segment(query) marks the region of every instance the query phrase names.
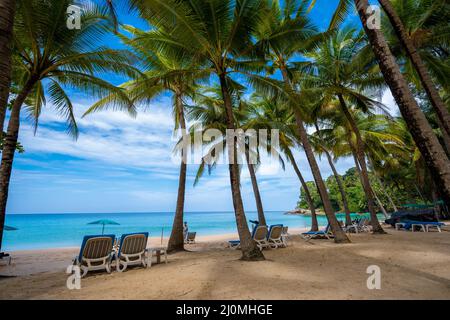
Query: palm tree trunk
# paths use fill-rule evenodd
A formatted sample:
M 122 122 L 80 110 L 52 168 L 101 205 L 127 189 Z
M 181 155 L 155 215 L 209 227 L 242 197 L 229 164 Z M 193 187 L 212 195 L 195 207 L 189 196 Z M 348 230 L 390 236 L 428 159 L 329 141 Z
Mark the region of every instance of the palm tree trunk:
M 340 102 L 341 109 L 344 114 L 350 125 L 352 130 L 356 136 L 357 143 L 356 148 L 356 154 L 360 165 L 362 182 L 363 188 L 367 199 L 373 233 L 383 234 L 385 233 L 378 220 L 376 213 L 374 202 L 374 193 L 370 183 L 366 162 L 365 157 L 365 149 L 363 141 L 358 127 L 355 121 L 349 111 L 342 95 L 338 94 L 338 98 Z
M 374 190 L 374 195 L 375 199 L 377 202 L 382 212 L 386 219 L 387 218 L 389 217 L 387 212 L 383 204 L 377 195 L 375 191 Z
M 450 135 L 446 133 L 444 126 L 440 120 L 441 119 L 437 118 L 437 123 L 439 128 L 442 133 L 442 135 L 444 146 L 448 156 L 450 156 Z
M 289 149 L 289 151 L 287 151 L 287 155 L 298 177 L 305 192 L 305 197 L 311 212 L 311 231 L 318 231 L 318 226 L 317 215 L 316 215 L 314 202 L 311 196 L 311 194 L 307 184 L 302 175 L 296 163 L 295 159 L 292 154 Z
M 260 225 L 267 225 L 263 208 L 263 206 L 257 181 L 256 175 L 255 172 L 254 165 L 250 163 L 249 154 L 247 149 L 245 153 L 246 155 L 247 164 L 250 176 L 256 204 L 258 216 L 258 220 Z
M 420 55 L 409 37 L 399 16 L 389 0 L 379 0 L 379 1 L 391 23 L 396 34 L 418 74 L 422 85 L 428 96 L 438 118 L 439 125 L 442 129 L 442 132 L 447 149 L 448 152 L 450 152 L 448 144 L 450 140 L 450 115 L 433 82 L 426 67 L 421 58 Z
M 11 79 L 11 46 L 15 11 L 16 7 L 16 0 L 0 0 L 0 127 L 0 138 L 3 134 L 4 124 L 9 94 Z
M 425 161 L 437 186 L 442 192 L 443 199 L 448 205 L 450 202 L 450 162 L 427 120 L 414 98 L 395 60 L 381 31 L 374 29 L 370 29 L 367 25 L 367 16 L 368 0 L 354 0 L 362 23 L 387 84 L 388 84 L 396 102 L 413 138 Z
M 357 158 L 356 152 L 353 148 L 352 151 L 357 173 L 360 178 L 361 183 L 363 186 L 363 181 L 362 174 L 358 159 Z M 387 219 L 388 217 L 388 215 L 382 203 L 374 190 L 373 192 L 374 198 L 375 198 L 382 212 Z
M 302 121 L 300 113 L 295 109 L 295 115 L 297 126 L 299 136 L 309 162 L 314 179 L 323 203 L 324 209 L 326 215 L 332 231 L 335 237 L 334 239 L 336 243 L 349 243 L 350 241 L 345 233 L 342 229 L 335 215 L 325 184 L 323 180 L 316 160 L 311 146 L 309 142 L 307 137 L 307 133 Z
M 368 158 L 370 163 L 373 169 L 374 174 L 378 182 L 382 188 L 385 192 L 386 197 L 387 197 L 390 204 L 392 206 L 395 212 L 399 211 L 388 191 L 386 187 L 381 179 L 378 175 L 375 169 L 375 167 L 371 158 L 369 156 Z
M 324 182 L 318 165 L 314 155 L 312 147 L 308 139 L 307 133 L 300 113 L 298 109 L 294 107 L 294 114 L 296 122 L 296 129 L 308 160 L 317 188 L 323 204 L 325 213 L 332 232 L 334 235 L 334 241 L 337 243 L 349 243 L 350 240 L 342 229 L 336 217 Z M 291 90 L 293 89 L 285 67 L 281 67 L 280 70 L 287 88 Z
M 325 154 L 335 177 L 341 196 L 345 213 L 346 225 L 351 225 L 352 223 L 351 217 L 346 194 L 341 177 L 339 175 L 334 164 L 331 156 L 328 150 L 324 149 Z
M 184 213 L 185 191 L 186 183 L 187 161 L 187 155 L 183 147 L 182 149 L 181 162 L 180 167 L 179 182 L 177 199 L 176 210 L 173 223 L 171 234 L 169 239 L 167 251 L 169 252 L 184 251 L 183 219 Z M 176 94 L 176 109 L 177 109 L 180 126 L 182 130 L 183 138 L 186 133 L 186 124 L 184 114 L 184 110 L 182 98 L 182 94 L 178 91 Z
M 237 149 L 235 141 L 227 141 L 228 159 L 230 163 L 229 166 L 230 181 L 232 194 L 233 203 L 235 214 L 237 227 L 240 240 L 240 245 L 242 253 L 241 259 L 251 261 L 264 260 L 264 256 L 257 246 L 250 233 L 245 214 L 240 189 L 239 166 L 237 162 Z M 227 119 L 227 128 L 233 130 L 235 129 L 234 119 L 231 98 L 225 74 L 221 73 L 219 76 L 221 88 Z
M 30 79 L 26 83 L 22 90 L 16 98 L 11 111 L 9 122 L 2 152 L 2 156 L 0 174 L 0 249 L 1 249 L 4 226 L 8 196 L 9 186 L 13 163 L 16 148 L 17 144 L 20 125 L 20 114 L 22 105 L 34 86 L 36 80 Z

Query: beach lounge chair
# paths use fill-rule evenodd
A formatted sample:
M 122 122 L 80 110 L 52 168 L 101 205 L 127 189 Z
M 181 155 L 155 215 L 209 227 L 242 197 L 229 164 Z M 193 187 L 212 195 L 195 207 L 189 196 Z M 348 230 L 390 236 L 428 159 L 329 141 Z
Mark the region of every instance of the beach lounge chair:
M 442 232 L 441 227 L 444 226 L 445 226 L 445 224 L 441 222 L 427 222 L 426 224 L 425 222 L 426 231 L 429 232 L 430 232 L 430 228 L 434 228 L 437 229 L 438 232 Z
M 139 233 L 122 234 L 119 244 L 119 248 L 117 252 L 114 256 L 115 264 L 117 271 L 122 272 L 126 270 L 128 266 L 137 265 L 141 265 L 147 268 L 147 250 L 148 232 Z
M 7 265 L 10 265 L 11 263 L 11 258 L 10 254 L 4 252 L 0 252 L 0 260 L 3 261 L 7 261 Z
M 194 244 L 195 242 L 196 232 L 188 232 L 187 237 L 186 235 L 185 243 L 188 244 Z
M 311 239 L 320 238 L 324 238 L 324 237 L 330 240 L 332 235 L 330 225 L 329 223 L 324 230 L 314 231 L 305 232 L 301 234 L 302 238 L 306 240 L 306 241 L 310 241 Z
M 257 243 L 258 248 L 261 250 L 270 246 L 267 240 L 268 233 L 268 229 L 267 226 L 259 225 L 254 228 L 252 232 L 252 236 L 253 240 Z M 232 248 L 239 249 L 240 247 L 240 240 L 232 240 L 228 242 L 230 247 Z
M 406 230 L 410 230 L 413 232 L 417 231 L 415 230 L 426 232 L 430 232 L 431 227 L 432 228 L 436 228 L 438 232 L 442 232 L 441 227 L 445 225 L 444 223 L 435 221 L 422 221 L 408 220 L 404 220 L 406 221 L 402 221 L 403 227 Z
M 88 271 L 97 270 L 106 270 L 109 274 L 111 271 L 111 263 L 113 255 L 113 246 L 115 239 L 115 235 L 91 235 L 89 236 L 85 236 L 81 245 L 80 252 L 78 256 L 74 258 L 73 264 L 79 266 L 83 272 L 81 276 L 84 277 Z
M 271 248 L 286 247 L 286 245 L 283 241 L 282 237 L 283 231 L 283 225 L 279 224 L 277 225 L 271 225 L 267 236 L 267 240 L 268 244 Z
M 253 237 L 254 241 L 256 242 L 259 249 L 262 250 L 265 248 L 270 247 L 270 246 L 268 242 L 268 230 L 267 226 L 262 225 L 258 225 L 255 229 L 255 231 Z

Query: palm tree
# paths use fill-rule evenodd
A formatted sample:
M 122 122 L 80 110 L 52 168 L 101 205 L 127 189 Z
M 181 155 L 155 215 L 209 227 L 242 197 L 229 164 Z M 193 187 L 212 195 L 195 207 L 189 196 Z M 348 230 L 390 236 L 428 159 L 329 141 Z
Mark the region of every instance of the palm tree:
M 11 81 L 12 61 L 11 54 L 14 20 L 17 5 L 20 4 L 21 0 L 0 0 L 0 80 L 0 134 L 3 140 L 3 134 L 4 122 L 8 103 Z M 115 26 L 117 26 L 117 16 L 115 7 L 112 0 L 105 0 L 105 4 L 109 11 L 110 16 Z M 78 2 L 73 1 L 67 5 L 76 4 Z
M 203 135 L 207 130 L 214 129 L 218 130 L 223 134 L 223 139 L 219 141 L 214 141 L 212 147 L 203 158 L 198 170 L 194 184 L 196 185 L 204 172 L 205 166 L 208 166 L 209 173 L 216 166 L 218 161 L 224 154 L 217 154 L 224 151 L 222 147 L 218 152 L 215 147 L 219 142 L 226 146 L 227 145 L 226 132 L 226 115 L 221 96 L 221 87 L 217 87 L 204 88 L 200 92 L 195 94 L 195 105 L 190 108 L 188 113 L 191 120 L 196 122 L 191 132 L 191 136 L 198 134 Z M 250 104 L 240 98 L 245 88 L 234 82 L 230 82 L 232 102 L 234 110 L 234 115 L 236 126 L 244 130 L 261 128 L 255 119 L 253 113 L 254 109 L 250 108 Z M 241 151 L 245 156 L 256 204 L 258 219 L 260 225 L 267 225 L 256 175 L 257 166 L 253 160 L 260 160 L 258 148 L 253 149 L 246 136 L 244 150 Z M 206 159 L 212 159 L 217 156 L 216 161 L 206 161 Z M 210 143 L 206 141 L 205 145 L 209 147 Z
M 24 103 L 31 117 L 35 119 L 35 129 L 43 106 L 48 98 L 56 109 L 68 121 L 68 131 L 73 137 L 77 137 L 78 132 L 72 103 L 64 88 L 68 87 L 81 90 L 93 96 L 101 96 L 115 91 L 122 99 L 127 99 L 126 95 L 113 85 L 96 77 L 94 72 L 110 72 L 133 76 L 137 72 L 129 66 L 129 59 L 120 51 L 97 47 L 96 42 L 106 31 L 106 21 L 102 12 L 90 6 L 83 11 L 82 19 L 84 27 L 80 30 L 68 31 L 66 27 L 66 18 L 65 14 L 69 1 L 62 0 L 44 1 L 23 1 L 17 11 L 15 22 L 14 59 L 17 70 L 18 78 L 12 80 L 20 89 L 13 103 L 7 131 L 3 147 L 0 177 L 0 239 L 2 238 L 4 221 L 10 180 L 13 162 L 20 126 L 20 116 Z M 135 111 L 130 105 L 130 112 Z
M 410 150 L 405 141 L 404 136 L 407 132 L 403 126 L 389 116 L 372 114 L 364 115 L 360 112 L 354 112 L 354 117 L 356 121 L 366 148 L 366 155 L 374 177 L 376 181 L 381 188 L 383 195 L 389 202 L 394 211 L 398 210 L 389 192 L 389 189 L 385 186 L 378 171 L 380 167 L 374 164 L 387 166 L 391 163 L 395 164 L 400 159 L 409 159 Z M 379 200 L 376 192 L 374 192 L 381 210 L 386 214 L 382 204 Z
M 416 71 L 419 77 L 421 83 L 438 117 L 438 123 L 443 135 L 446 146 L 448 152 L 450 152 L 450 115 L 434 84 L 432 79 L 417 49 L 414 44 L 394 6 L 399 4 L 397 0 L 395 4 L 388 0 L 379 0 L 379 1 L 391 23 L 392 26 L 400 42 Z M 432 11 L 443 9 L 441 10 L 449 9 L 449 3 L 445 4 L 445 1 L 433 1 L 432 5 L 429 0 L 426 1 L 420 0 L 420 8 L 425 11 L 423 14 L 432 15 Z M 412 7 L 412 5 L 409 6 L 402 0 L 402 6 Z M 406 2 L 413 2 L 410 0 Z
M 173 97 L 173 113 L 175 117 L 175 130 L 180 129 L 184 138 L 187 134 L 187 129 L 185 115 L 185 98 L 192 96 L 195 82 L 209 76 L 208 74 L 197 68 L 191 58 L 173 56 L 167 53 L 162 56 L 161 52 L 155 51 L 148 47 L 148 38 L 152 38 L 157 31 L 151 30 L 146 32 L 130 26 L 123 26 L 124 30 L 133 35 L 131 39 L 122 34 L 118 35 L 126 45 L 130 47 L 137 56 L 140 62 L 146 69 L 142 71 L 142 76 L 125 83 L 119 87 L 125 89 L 133 104 L 150 102 L 165 92 L 170 92 Z M 172 252 L 184 250 L 183 223 L 187 167 L 187 153 L 185 148 L 179 148 L 181 156 L 178 191 L 176 209 L 171 234 L 168 244 L 168 252 Z M 85 114 L 100 110 L 110 106 L 114 102 L 113 106 L 117 108 L 118 97 L 115 93 L 95 103 Z M 123 101 L 121 108 L 128 109 L 127 101 Z M 187 147 L 186 142 L 182 146 Z
M 258 220 L 260 225 L 267 225 L 264 212 L 263 206 L 256 175 L 257 166 L 255 165 L 260 163 L 260 155 L 258 145 L 263 148 L 262 142 L 258 141 L 257 146 L 253 146 L 250 142 L 250 138 L 256 138 L 257 141 L 259 137 L 256 134 L 256 137 L 245 136 L 245 156 L 255 198 L 256 205 L 258 214 Z M 250 107 L 250 104 L 245 101 L 240 100 L 239 108 L 243 116 L 240 120 L 241 124 L 240 126 L 245 130 L 249 130 L 268 129 L 267 127 L 260 127 L 255 118 L 257 112 L 254 107 Z M 270 143 L 265 146 L 269 147 Z
M 450 203 L 450 163 L 445 152 L 433 132 L 423 113 L 414 98 L 387 43 L 382 31 L 374 28 L 369 28 L 367 22 L 370 14 L 368 11 L 369 4 L 368 0 L 353 0 L 355 5 L 364 29 L 384 77 L 391 91 L 411 134 L 427 165 L 430 170 L 431 174 L 439 189 L 443 198 L 446 203 Z M 330 29 L 337 27 L 345 18 L 350 10 L 352 2 L 351 0 L 340 0 L 337 8 L 330 23 Z
M 405 76 L 418 87 L 423 87 L 437 115 L 437 123 L 442 133 L 444 145 L 448 154 L 450 151 L 450 136 L 448 130 L 450 126 L 450 115 L 430 76 L 431 72 L 443 88 L 448 88 L 449 84 L 447 75 L 449 71 L 448 64 L 444 62 L 448 57 L 448 15 L 443 13 L 448 12 L 448 5 L 445 0 L 403 0 L 399 1 L 379 0 L 389 20 L 383 22 L 383 32 L 387 38 L 392 53 L 398 58 L 403 58 L 405 51 L 407 55 L 405 63 Z M 330 29 L 337 27 L 344 19 L 351 7 L 352 0 L 340 0 L 338 7 L 330 23 Z
M 272 99 L 254 94 L 251 101 L 252 105 L 258 110 L 258 114 L 255 120 L 259 127 L 263 128 L 278 129 L 279 131 L 279 144 L 280 150 L 291 164 L 305 192 L 305 199 L 308 205 L 311 215 L 312 222 L 311 225 L 311 231 L 318 231 L 318 223 L 315 209 L 316 209 L 308 186 L 298 166 L 294 156 L 292 150 L 297 144 L 301 145 L 298 135 L 296 133 L 296 126 L 292 111 L 287 104 L 280 100 Z
M 341 197 L 342 203 L 343 209 L 344 207 L 346 225 L 352 225 L 351 214 L 348 204 L 347 197 L 342 179 L 337 170 L 334 164 L 333 158 L 330 151 L 332 148 L 330 141 L 322 138 L 321 131 L 317 122 L 315 123 L 316 131 L 310 140 L 313 146 L 314 150 L 317 154 L 325 154 L 328 162 L 331 168 L 337 184 Z
M 423 113 L 414 98 L 391 52 L 383 34 L 380 30 L 369 28 L 367 23 L 368 17 L 367 13 L 368 5 L 368 0 L 355 0 L 356 7 L 364 28 L 387 84 L 389 86 L 402 115 L 405 120 L 417 146 L 420 151 L 443 198 L 446 203 L 450 203 L 450 161 Z
M 309 88 L 313 91 L 322 94 L 321 103 L 327 105 L 334 99 L 338 99 L 340 108 L 356 138 L 355 150 L 360 169 L 361 177 L 368 204 L 369 211 L 371 215 L 371 222 L 374 233 L 385 233 L 377 219 L 375 207 L 375 195 L 370 184 L 365 155 L 365 147 L 359 129 L 347 106 L 347 101 L 353 102 L 364 111 L 377 107 L 382 109 L 382 105 L 365 93 L 365 89 L 376 89 L 384 85 L 383 79 L 377 70 L 372 70 L 366 67 L 367 56 L 361 58 L 360 51 L 365 45 L 363 34 L 356 34 L 355 30 L 346 28 L 332 34 L 314 51 L 306 55 L 313 60 L 302 63 L 301 69 L 307 76 L 303 83 L 304 87 Z
M 292 95 L 296 95 L 296 90 L 295 85 L 292 81 L 292 72 L 295 65 L 291 59 L 300 51 L 311 46 L 319 39 L 316 28 L 311 23 L 306 15 L 308 1 L 293 1 L 285 2 L 283 7 L 279 1 L 273 1 L 268 11 L 265 15 L 265 19 L 258 28 L 257 37 L 260 50 L 264 52 L 267 58 L 271 63 L 274 70 L 280 70 L 284 84 L 284 90 Z M 310 165 L 313 176 L 321 198 L 328 221 L 335 236 L 335 242 L 349 242 L 349 239 L 343 231 L 334 213 L 325 184 L 323 180 L 308 137 L 304 122 L 304 116 L 299 106 L 294 104 L 293 99 L 289 99 L 295 117 L 297 132 Z
M 11 83 L 11 73 L 12 69 L 11 64 L 11 57 L 12 41 L 14 20 L 14 16 L 16 8 L 16 4 L 17 0 L 0 0 L 0 71 L 0 136 L 3 140 L 3 131 L 4 123 L 8 101 L 10 85 Z
M 404 142 L 404 132 L 399 125 L 386 115 L 377 115 L 370 113 L 367 114 L 354 108 L 349 109 L 349 110 L 358 127 L 360 134 L 365 146 L 365 152 L 370 163 L 381 163 L 387 166 L 390 162 L 395 166 L 394 162 L 404 159 L 408 161 L 411 152 Z M 336 158 L 352 156 L 355 161 L 356 168 L 362 183 L 362 176 L 359 162 L 356 153 L 356 137 L 346 118 L 340 111 L 338 106 L 338 102 L 333 102 L 322 116 L 323 127 L 320 131 L 320 136 L 332 146 L 333 153 Z M 381 210 L 385 213 L 384 205 L 374 191 L 374 196 Z M 382 188 L 383 196 L 392 202 L 387 189 Z M 376 168 L 372 164 L 372 169 L 376 175 Z
M 253 48 L 253 34 L 257 26 L 264 18 L 264 0 L 214 0 L 210 1 L 200 0 L 188 1 L 168 0 L 149 0 L 137 4 L 143 16 L 147 16 L 157 30 L 163 25 L 165 30 L 171 30 L 170 34 L 159 30 L 160 34 L 152 39 L 153 45 L 163 52 L 172 51 L 179 55 L 190 55 L 199 61 L 215 75 L 220 85 L 227 119 L 227 129 L 234 131 L 235 127 L 231 94 L 229 85 L 232 73 L 240 73 L 248 77 L 253 77 L 254 73 L 262 70 L 262 65 L 255 60 Z M 229 165 L 230 181 L 237 227 L 240 239 L 243 260 L 259 260 L 264 259 L 262 252 L 258 249 L 251 236 L 246 219 L 240 189 L 239 167 L 237 163 L 237 153 L 234 141 L 228 141 L 227 146 Z

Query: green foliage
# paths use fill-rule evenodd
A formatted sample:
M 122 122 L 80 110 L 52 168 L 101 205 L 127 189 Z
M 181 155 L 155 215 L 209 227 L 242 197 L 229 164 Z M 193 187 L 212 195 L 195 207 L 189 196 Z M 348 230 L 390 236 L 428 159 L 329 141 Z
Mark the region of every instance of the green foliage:
M 23 146 L 20 142 L 17 142 L 16 147 L 16 152 L 20 153 L 24 153 L 25 151 L 25 150 Z M 2 135 L 0 135 L 0 153 L 2 152 L 4 143 L 4 138 L 6 134 L 4 131 Z
M 400 180 L 396 181 L 383 181 L 383 187 L 377 180 L 372 170 L 369 174 L 373 190 L 379 198 L 386 210 L 390 211 L 394 210 L 388 199 L 387 194 L 391 197 L 396 205 L 407 203 L 417 203 L 424 202 L 414 185 L 414 183 L 408 187 L 408 180 L 404 179 L 403 184 Z M 351 212 L 365 212 L 368 210 L 364 191 L 361 184 L 359 175 L 354 167 L 347 170 L 345 174 L 341 176 L 347 196 L 349 208 Z M 334 176 L 330 176 L 325 181 L 333 207 L 336 212 L 344 212 L 338 187 Z M 314 182 L 310 181 L 307 184 L 309 188 L 315 205 L 319 208 L 323 207 L 316 187 Z M 297 205 L 298 208 L 308 208 L 303 188 L 300 189 L 300 198 Z
M 50 0 L 46 1 L 31 0 L 19 2 L 14 22 L 13 57 L 13 64 L 11 97 L 13 101 L 28 83 L 32 88 L 25 101 L 23 109 L 34 123 L 36 130 L 40 115 L 47 102 L 67 121 L 67 132 L 75 138 L 79 135 L 74 109 L 70 97 L 69 90 L 78 90 L 87 95 L 101 98 L 113 92 L 117 93 L 123 100 L 127 100 L 127 96 L 123 94 L 121 89 L 100 78 L 99 74 L 110 73 L 133 77 L 139 72 L 131 66 L 131 59 L 127 52 L 97 46 L 101 39 L 110 32 L 111 22 L 107 17 L 105 10 L 100 9 L 91 3 L 80 3 L 76 1 L 62 0 Z M 67 7 L 71 4 L 77 4 L 83 7 L 81 19 L 83 27 L 79 30 L 68 30 L 66 25 L 67 13 Z

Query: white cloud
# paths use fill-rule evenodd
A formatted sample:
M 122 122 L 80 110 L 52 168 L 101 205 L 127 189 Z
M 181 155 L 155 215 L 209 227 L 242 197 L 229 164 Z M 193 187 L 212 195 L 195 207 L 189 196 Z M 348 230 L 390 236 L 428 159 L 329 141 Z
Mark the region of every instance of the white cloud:
M 146 111 L 138 114 L 137 118 L 132 118 L 125 113 L 117 111 L 104 111 L 84 118 L 80 118 L 89 104 L 76 103 L 76 114 L 81 134 L 77 142 L 64 132 L 63 121 L 51 108 L 46 108 L 42 115 L 39 129 L 35 137 L 31 125 L 25 121 L 21 128 L 20 139 L 26 150 L 25 155 L 17 155 L 12 183 L 12 196 L 9 204 L 10 212 L 78 212 L 145 211 L 167 211 L 175 209 L 179 170 L 179 164 L 171 160 L 175 143 L 173 136 L 173 118 L 169 99 L 162 99 Z M 206 170 L 197 186 L 193 188 L 197 165 L 188 165 L 188 175 L 186 193 L 186 211 L 225 210 L 233 210 L 227 165 L 218 165 L 210 176 Z M 286 162 L 286 171 L 282 170 L 278 162 L 262 154 L 262 162 L 257 171 L 258 182 L 266 210 L 287 210 L 295 206 L 298 198 L 300 184 L 290 164 Z M 246 165 L 242 165 L 242 194 L 246 210 L 255 210 L 254 196 Z M 294 155 L 305 179 L 309 181 L 313 179 L 303 151 L 295 151 Z M 340 174 L 353 165 L 351 159 L 345 159 L 336 164 Z M 332 174 L 327 162 L 322 160 L 319 164 L 324 178 Z
M 21 127 L 20 140 L 28 152 L 53 153 L 65 155 L 88 160 L 93 160 L 125 167 L 131 166 L 143 169 L 156 166 L 161 167 L 173 167 L 171 160 L 172 150 L 174 143 L 172 137 L 173 120 L 171 116 L 171 111 L 164 107 L 164 102 L 150 110 L 140 113 L 134 119 L 124 112 L 114 111 L 105 111 L 82 118 L 81 116 L 88 106 L 77 105 L 76 111 L 77 121 L 80 131 L 79 139 L 75 141 L 65 133 L 61 127 L 64 121 L 56 114 L 50 110 L 45 110 L 40 120 L 40 126 L 35 137 L 32 126 L 26 123 Z
M 398 107 L 390 90 L 388 88 L 384 93 L 382 97 L 382 101 L 381 101 L 387 108 L 391 115 L 395 116 L 399 115 L 399 111 Z

